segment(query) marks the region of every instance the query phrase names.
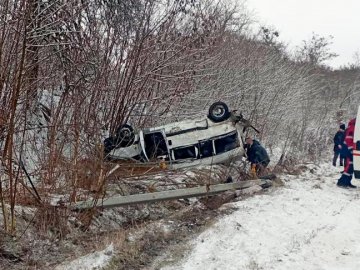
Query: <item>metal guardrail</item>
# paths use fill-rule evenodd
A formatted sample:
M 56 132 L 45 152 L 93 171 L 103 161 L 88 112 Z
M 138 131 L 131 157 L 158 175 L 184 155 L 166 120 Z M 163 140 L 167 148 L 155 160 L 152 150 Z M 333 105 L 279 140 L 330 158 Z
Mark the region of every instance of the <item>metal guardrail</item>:
M 207 196 L 216 194 L 230 190 L 245 189 L 257 185 L 264 185 L 268 184 L 268 180 L 250 180 L 248 181 L 244 181 L 232 183 L 211 185 L 201 186 L 197 187 L 165 191 L 124 196 L 119 195 L 103 199 L 82 201 L 76 203 L 69 208 L 76 210 L 89 209 L 94 207 L 105 208 L 111 208 L 121 206 L 143 203 L 148 203 L 166 200 L 179 199 L 185 198 Z

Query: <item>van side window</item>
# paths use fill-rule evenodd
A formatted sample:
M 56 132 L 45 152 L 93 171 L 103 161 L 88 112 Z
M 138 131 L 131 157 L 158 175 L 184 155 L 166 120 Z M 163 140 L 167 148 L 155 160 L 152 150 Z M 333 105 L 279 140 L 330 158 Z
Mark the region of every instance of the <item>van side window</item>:
M 214 140 L 215 146 L 216 154 L 220 154 L 231 150 L 234 149 L 239 146 L 239 143 L 237 133 L 235 132 L 220 138 L 218 138 Z
M 207 140 L 209 141 L 202 141 L 199 143 L 200 147 L 200 158 L 204 158 L 209 157 L 213 155 L 213 145 L 212 140 Z
M 195 158 L 197 157 L 197 153 L 196 148 L 195 146 L 187 146 L 185 147 L 177 148 L 173 149 L 173 158 L 176 160 L 182 159 Z

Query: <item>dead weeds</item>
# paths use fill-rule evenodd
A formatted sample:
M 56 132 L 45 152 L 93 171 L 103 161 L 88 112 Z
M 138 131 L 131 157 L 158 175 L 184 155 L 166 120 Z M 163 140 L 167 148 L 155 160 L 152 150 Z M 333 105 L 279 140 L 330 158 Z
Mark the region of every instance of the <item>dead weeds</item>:
M 13 269 L 50 269 L 63 262 L 68 261 L 103 248 L 113 242 L 116 254 L 107 269 L 145 269 L 151 265 L 155 259 L 163 255 L 166 251 L 173 250 L 180 256 L 186 248 L 185 243 L 210 226 L 219 216 L 231 213 L 237 208 L 219 208 L 225 203 L 232 201 L 236 196 L 236 192 L 230 191 L 219 195 L 206 197 L 198 199 L 183 199 L 147 204 L 128 206 L 111 209 L 69 213 L 58 208 L 44 207 L 32 214 L 25 215 L 20 221 L 20 238 L 13 241 L 17 249 L 12 248 L 9 240 L 0 250 L 0 259 L 4 265 L 11 265 Z M 219 173 L 215 170 L 210 173 L 205 171 L 198 174 L 183 172 L 179 178 L 172 172 L 161 174 L 154 174 L 151 179 L 138 175 L 134 178 L 123 178 L 115 174 L 109 181 L 108 194 L 121 194 L 125 195 L 137 193 L 149 192 L 149 189 L 164 190 L 207 184 L 225 182 L 222 176 L 225 172 Z

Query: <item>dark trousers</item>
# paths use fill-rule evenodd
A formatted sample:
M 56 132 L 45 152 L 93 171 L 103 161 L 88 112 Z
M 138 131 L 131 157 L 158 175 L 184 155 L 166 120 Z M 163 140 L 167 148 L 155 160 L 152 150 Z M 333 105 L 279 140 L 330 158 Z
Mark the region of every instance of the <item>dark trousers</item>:
M 341 151 L 336 150 L 335 152 L 334 150 L 333 165 L 334 166 L 336 166 L 337 160 L 339 156 L 340 158 L 340 166 L 344 166 L 345 157 L 339 152 Z
M 353 164 L 353 157 L 354 156 L 350 155 L 346 157 L 345 162 L 346 166 L 345 164 L 344 170 L 339 180 L 338 181 L 337 185 L 342 186 L 349 186 L 351 183 L 352 177 L 353 171 L 354 173 Z

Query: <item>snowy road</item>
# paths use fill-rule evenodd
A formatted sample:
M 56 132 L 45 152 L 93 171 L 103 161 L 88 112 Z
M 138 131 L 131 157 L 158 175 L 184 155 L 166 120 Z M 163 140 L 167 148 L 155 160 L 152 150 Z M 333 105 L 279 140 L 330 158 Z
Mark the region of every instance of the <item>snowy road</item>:
M 175 265 L 162 268 L 168 270 L 182 269 L 186 270 L 233 269 L 246 269 L 307 270 L 338 270 L 347 269 L 356 270 L 360 269 L 360 190 L 350 190 L 339 188 L 335 185 L 338 177 L 340 168 L 335 168 L 325 164 L 316 168 L 314 173 L 308 172 L 301 176 L 287 176 L 282 178 L 286 182 L 285 186 L 267 194 L 255 196 L 229 205 L 239 208 L 233 214 L 221 218 L 217 223 L 194 240 L 193 245 L 184 260 Z M 354 184 L 360 185 L 360 181 L 353 180 Z

